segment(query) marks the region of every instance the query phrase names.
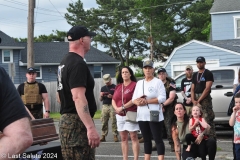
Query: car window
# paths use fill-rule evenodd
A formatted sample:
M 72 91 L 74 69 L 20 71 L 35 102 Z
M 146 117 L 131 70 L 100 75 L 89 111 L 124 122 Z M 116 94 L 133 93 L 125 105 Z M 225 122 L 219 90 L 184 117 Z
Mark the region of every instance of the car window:
M 225 87 L 232 86 L 234 79 L 234 70 L 228 69 L 224 70 L 222 70 L 210 71 L 213 73 L 214 81 L 214 86 L 219 85 L 221 85 Z
M 181 91 L 181 83 L 182 79 L 186 77 L 186 76 L 184 73 L 183 75 L 179 77 L 176 79 L 175 78 L 176 87 L 176 91 Z

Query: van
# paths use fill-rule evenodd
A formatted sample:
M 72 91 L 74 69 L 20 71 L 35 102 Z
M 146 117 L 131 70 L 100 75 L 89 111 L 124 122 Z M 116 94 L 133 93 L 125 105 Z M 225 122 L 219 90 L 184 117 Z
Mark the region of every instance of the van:
M 228 107 L 230 102 L 233 95 L 233 83 L 235 78 L 238 78 L 238 72 L 240 67 L 238 66 L 222 66 L 224 67 L 220 67 L 208 69 L 209 70 L 213 73 L 214 81 L 211 88 L 211 94 L 212 100 L 213 110 L 215 114 L 215 118 L 214 120 L 215 124 L 226 125 L 228 126 L 230 116 L 227 116 Z M 181 94 L 181 82 L 184 77 L 185 79 L 185 73 L 181 73 L 181 74 L 174 78 L 174 79 L 176 83 L 176 90 L 178 97 L 178 102 L 183 102 L 183 98 Z

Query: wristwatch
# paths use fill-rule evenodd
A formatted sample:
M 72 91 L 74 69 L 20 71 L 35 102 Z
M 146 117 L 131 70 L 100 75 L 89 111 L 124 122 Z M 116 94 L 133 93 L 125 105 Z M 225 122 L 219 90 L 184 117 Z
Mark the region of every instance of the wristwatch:
M 164 103 L 161 103 L 162 107 L 164 107 Z

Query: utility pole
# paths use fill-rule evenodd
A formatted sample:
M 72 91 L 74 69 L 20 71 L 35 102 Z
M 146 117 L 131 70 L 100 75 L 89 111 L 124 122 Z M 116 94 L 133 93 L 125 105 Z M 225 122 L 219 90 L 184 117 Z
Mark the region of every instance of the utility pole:
M 35 4 L 35 0 L 29 0 L 28 15 L 28 30 L 27 47 L 27 68 L 35 66 L 34 65 L 34 58 L 33 47 L 34 31 L 34 12 Z
M 150 20 L 150 36 L 149 40 L 150 44 L 150 53 L 151 59 L 153 62 L 153 43 L 152 30 L 152 15 L 151 13 Z

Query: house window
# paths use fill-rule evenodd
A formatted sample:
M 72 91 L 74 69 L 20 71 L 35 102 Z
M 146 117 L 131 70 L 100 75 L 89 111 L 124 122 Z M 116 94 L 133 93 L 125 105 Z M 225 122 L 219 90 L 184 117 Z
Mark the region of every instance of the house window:
M 36 69 L 37 75 L 36 79 L 42 79 L 42 67 L 40 66 L 35 66 L 37 67 L 33 67 Z
M 235 38 L 240 38 L 240 17 L 239 16 L 235 16 L 237 17 L 234 17 L 234 34 Z
M 12 50 L 2 50 L 2 63 L 9 63 L 13 62 L 13 55 Z
M 94 78 L 101 78 L 102 76 L 102 66 L 94 66 Z

